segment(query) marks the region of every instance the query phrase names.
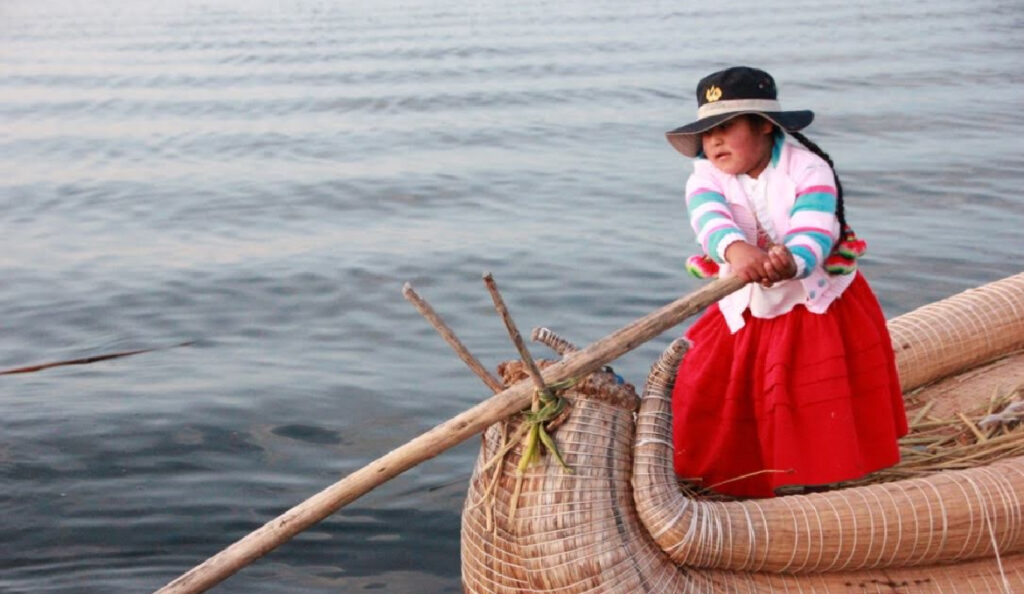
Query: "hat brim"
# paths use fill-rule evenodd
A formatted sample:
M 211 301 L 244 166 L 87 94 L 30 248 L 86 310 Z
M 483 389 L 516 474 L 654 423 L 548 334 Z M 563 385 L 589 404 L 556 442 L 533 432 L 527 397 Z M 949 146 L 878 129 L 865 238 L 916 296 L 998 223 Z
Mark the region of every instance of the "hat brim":
M 786 131 L 791 132 L 799 131 L 809 125 L 814 120 L 814 113 L 809 110 L 766 112 L 749 110 L 725 113 L 707 117 L 667 132 L 666 136 L 670 144 L 681 153 L 688 157 L 696 157 L 701 149 L 700 134 L 726 121 L 745 114 L 754 114 L 762 116 Z

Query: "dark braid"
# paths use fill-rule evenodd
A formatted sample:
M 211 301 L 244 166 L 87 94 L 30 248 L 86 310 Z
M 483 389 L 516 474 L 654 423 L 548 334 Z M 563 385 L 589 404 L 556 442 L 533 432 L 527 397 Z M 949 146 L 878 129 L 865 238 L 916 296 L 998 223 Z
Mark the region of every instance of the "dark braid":
M 837 192 L 836 214 L 840 227 L 840 234 L 844 233 L 846 226 L 843 197 L 843 191 L 841 183 L 833 162 L 828 154 L 817 145 L 801 133 L 792 131 L 787 132 L 804 146 L 826 161 L 832 169 Z

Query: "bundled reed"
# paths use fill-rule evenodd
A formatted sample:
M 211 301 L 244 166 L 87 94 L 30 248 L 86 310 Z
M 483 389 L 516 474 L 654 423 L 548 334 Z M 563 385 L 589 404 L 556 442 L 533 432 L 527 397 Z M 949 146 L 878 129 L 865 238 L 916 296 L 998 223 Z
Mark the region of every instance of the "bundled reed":
M 513 448 L 503 451 L 511 436 L 521 434 L 522 416 L 490 427 L 483 436 L 483 444 L 470 484 L 462 518 L 462 578 L 466 592 L 512 593 L 531 592 L 682 592 L 687 582 L 683 574 L 671 565 L 648 537 L 636 515 L 630 493 L 634 416 L 639 400 L 632 385 L 618 384 L 613 374 L 602 372 L 593 374 L 561 394 L 571 401 L 571 415 L 554 433 L 554 440 L 571 471 L 564 470 L 552 456 L 546 456 L 520 474 L 516 471 L 524 450 L 521 440 L 512 440 Z M 504 366 L 502 374 L 509 385 L 526 376 L 518 362 Z
M 974 368 L 986 362 L 1024 348 L 1024 272 L 1007 278 L 965 291 L 946 299 L 924 306 L 890 321 L 888 326 L 897 360 L 902 389 L 906 393 L 937 380 Z
M 1018 275 L 897 318 L 890 325 L 904 389 L 909 392 L 946 374 L 977 370 L 911 393 L 911 412 L 920 442 L 904 442 L 921 459 L 906 454 L 903 474 L 891 474 L 887 482 L 769 500 L 713 501 L 679 490 L 672 469 L 670 392 L 685 342 L 675 341 L 652 369 L 636 421 L 635 445 L 630 449 L 634 419 L 628 408 L 588 395 L 572 394 L 573 411 L 554 438 L 573 471 L 570 475 L 548 456 L 517 480 L 515 467 L 522 448 L 517 446 L 488 471 L 480 471 L 497 453 L 519 421 L 495 425 L 487 431 L 463 515 L 463 580 L 467 592 L 740 592 L 1024 592 L 1024 457 L 987 461 L 1016 454 L 1016 448 L 1002 445 L 1021 433 L 1012 426 L 982 428 L 976 411 L 965 405 L 984 392 L 984 412 L 997 412 L 1024 375 L 1014 356 L 982 368 L 978 365 L 1024 347 L 1024 275 Z M 937 452 L 953 443 L 959 448 L 980 447 L 957 462 L 935 460 Z M 613 390 L 605 373 L 586 379 Z M 993 400 L 993 381 L 1003 388 Z

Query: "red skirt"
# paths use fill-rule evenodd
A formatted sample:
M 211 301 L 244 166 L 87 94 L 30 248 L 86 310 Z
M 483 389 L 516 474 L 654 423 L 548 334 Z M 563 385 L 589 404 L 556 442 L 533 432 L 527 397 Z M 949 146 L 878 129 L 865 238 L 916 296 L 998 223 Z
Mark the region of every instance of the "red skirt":
M 772 497 L 776 488 L 786 485 L 818 485 L 853 479 L 899 462 L 898 438 L 907 433 L 907 423 L 892 347 L 881 307 L 863 276 L 859 275 L 824 314 L 813 314 L 800 305 L 787 314 L 771 319 L 754 318 L 745 312 L 745 326 L 732 335 L 717 305 L 712 306 L 685 335 L 694 344 L 680 364 L 672 398 L 675 473 L 717 492 L 738 496 Z

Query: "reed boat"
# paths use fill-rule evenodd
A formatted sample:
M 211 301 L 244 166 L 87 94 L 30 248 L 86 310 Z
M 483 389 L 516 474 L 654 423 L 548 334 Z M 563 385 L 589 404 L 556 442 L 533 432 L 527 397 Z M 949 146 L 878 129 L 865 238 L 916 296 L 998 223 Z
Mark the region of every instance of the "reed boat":
M 640 592 L 816 592 L 839 593 L 1024 592 L 1024 428 L 1017 428 L 1024 413 L 1024 272 L 934 303 L 888 321 L 912 430 L 901 442 L 901 464 L 826 492 L 787 495 L 769 499 L 730 500 L 701 493 L 678 483 L 672 468 L 670 393 L 686 342 L 675 340 L 653 366 L 640 399 L 634 388 L 607 371 L 593 373 L 563 392 L 571 407 L 551 436 L 569 471 L 549 454 L 517 474 L 522 451 L 522 416 L 495 424 L 486 429 L 462 514 L 462 581 L 467 593 L 549 592 L 558 594 Z M 569 360 L 576 347 L 543 331 L 535 335 Z M 510 385 L 525 376 L 518 362 L 503 366 L 503 379 Z

